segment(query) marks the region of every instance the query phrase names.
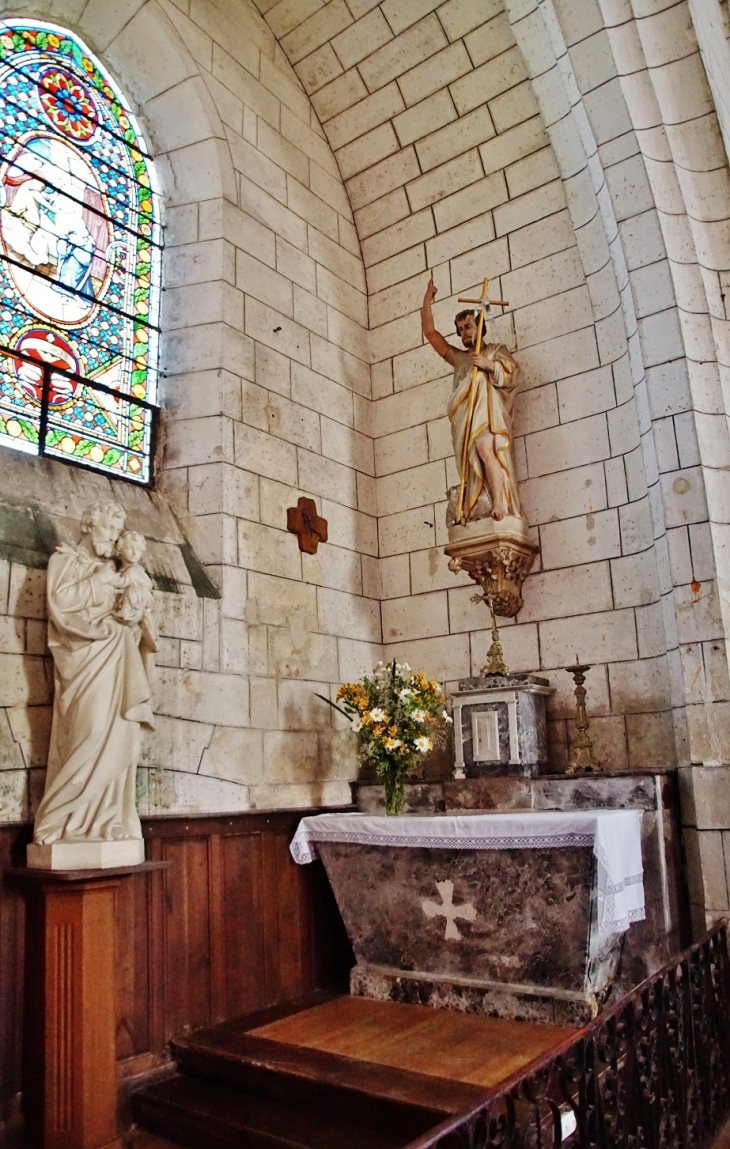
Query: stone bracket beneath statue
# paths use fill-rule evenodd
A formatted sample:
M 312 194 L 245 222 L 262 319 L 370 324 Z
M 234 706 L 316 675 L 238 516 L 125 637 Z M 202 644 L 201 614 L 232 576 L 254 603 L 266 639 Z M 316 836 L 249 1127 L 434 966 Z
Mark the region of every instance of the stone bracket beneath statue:
M 482 519 L 449 527 L 449 543 L 444 552 L 450 557 L 449 567 L 455 574 L 463 570 L 480 585 L 487 600 L 491 597 L 496 615 L 513 618 L 523 606 L 522 587 L 540 548 L 529 538 L 523 519 L 508 517 L 498 522 L 493 519 Z

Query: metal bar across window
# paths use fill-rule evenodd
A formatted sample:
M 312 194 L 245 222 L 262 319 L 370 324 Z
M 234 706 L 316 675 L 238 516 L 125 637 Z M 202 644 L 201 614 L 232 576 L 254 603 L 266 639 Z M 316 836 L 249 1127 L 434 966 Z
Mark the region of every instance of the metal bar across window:
M 160 409 L 158 405 L 120 390 L 109 387 L 89 378 L 60 367 L 46 363 L 37 358 L 11 348 L 5 345 L 0 344 L 0 356 L 5 356 L 21 360 L 41 369 L 43 376 L 43 395 L 48 403 L 47 397 L 50 387 L 50 380 L 51 374 L 58 374 L 72 381 L 87 387 L 93 391 L 105 393 L 117 399 L 121 399 L 151 412 L 154 416 Z

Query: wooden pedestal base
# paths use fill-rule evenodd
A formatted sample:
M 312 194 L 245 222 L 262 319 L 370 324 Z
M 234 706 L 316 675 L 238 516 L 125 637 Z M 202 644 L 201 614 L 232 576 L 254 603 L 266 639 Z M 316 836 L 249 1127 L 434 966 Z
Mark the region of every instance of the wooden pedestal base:
M 122 1149 L 117 1130 L 117 1093 L 115 971 L 115 889 L 124 876 L 144 868 L 137 866 L 111 870 L 64 871 L 12 870 L 11 876 L 23 881 L 27 894 L 26 974 L 26 1010 L 23 1096 L 25 1121 L 25 1144 L 36 1149 Z

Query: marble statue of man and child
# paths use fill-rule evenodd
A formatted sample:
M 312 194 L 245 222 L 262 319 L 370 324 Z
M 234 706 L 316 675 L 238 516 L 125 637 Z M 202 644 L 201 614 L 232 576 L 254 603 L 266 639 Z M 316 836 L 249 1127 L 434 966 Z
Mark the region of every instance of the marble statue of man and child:
M 33 845 L 29 847 L 28 865 L 44 868 L 73 868 L 135 864 L 144 860 L 144 844 L 135 802 L 135 777 L 143 729 L 153 729 L 150 682 L 156 642 L 151 581 L 140 564 L 146 546 L 143 534 L 125 528 L 125 512 L 116 502 L 104 501 L 89 506 L 82 517 L 80 543 L 60 546 L 50 558 L 48 569 L 48 644 L 54 660 L 55 697 L 45 792 L 36 816 Z

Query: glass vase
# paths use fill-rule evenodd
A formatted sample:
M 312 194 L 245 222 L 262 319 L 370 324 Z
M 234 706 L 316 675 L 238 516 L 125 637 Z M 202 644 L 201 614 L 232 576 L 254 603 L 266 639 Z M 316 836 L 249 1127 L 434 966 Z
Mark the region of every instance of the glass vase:
M 390 767 L 385 771 L 383 776 L 385 791 L 385 809 L 386 815 L 397 815 L 401 814 L 405 801 L 403 772 Z

